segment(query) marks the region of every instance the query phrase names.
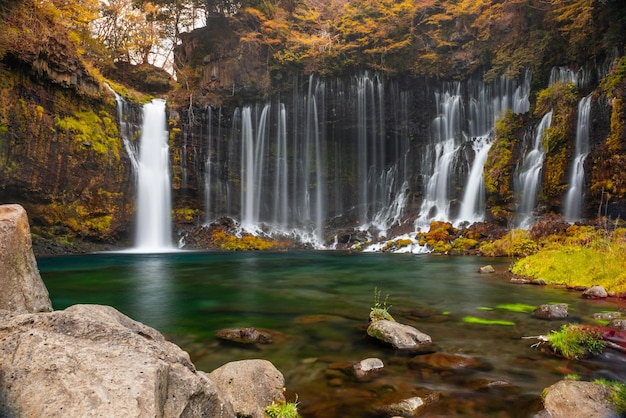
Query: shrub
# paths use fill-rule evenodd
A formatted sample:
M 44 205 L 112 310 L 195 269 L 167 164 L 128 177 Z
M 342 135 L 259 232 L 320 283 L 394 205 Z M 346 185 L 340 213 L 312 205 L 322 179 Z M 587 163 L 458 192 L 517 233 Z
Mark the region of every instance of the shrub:
M 590 354 L 599 354 L 603 351 L 605 344 L 599 331 L 580 325 L 563 325 L 561 329 L 548 335 L 548 341 L 553 350 L 568 359 L 579 359 L 587 356 Z

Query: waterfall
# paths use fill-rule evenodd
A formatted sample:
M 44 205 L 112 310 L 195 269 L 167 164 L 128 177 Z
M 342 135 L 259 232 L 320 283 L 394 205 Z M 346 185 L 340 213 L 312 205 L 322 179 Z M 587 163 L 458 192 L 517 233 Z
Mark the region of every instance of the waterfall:
M 575 150 L 569 186 L 565 199 L 564 216 L 570 222 L 575 222 L 581 218 L 584 195 L 583 191 L 584 181 L 584 162 L 589 152 L 589 127 L 591 104 L 591 94 L 580 100 L 578 107 L 578 112 Z
M 155 100 L 143 106 L 143 119 L 140 142 L 138 165 L 138 184 L 136 241 L 135 248 L 140 251 L 155 252 L 172 249 L 171 207 L 170 188 L 168 134 L 166 127 L 165 100 Z
M 426 150 L 423 163 L 424 197 L 416 227 L 421 228 L 427 227 L 432 220 L 453 222 L 456 224 L 480 222 L 484 219 L 485 201 L 483 170 L 491 144 L 495 122 L 508 108 L 517 113 L 528 113 L 530 106 L 529 97 L 532 71 L 528 68 L 519 81 L 502 76 L 492 84 L 486 84 L 480 80 L 470 80 L 467 84 L 466 100 L 463 96 L 460 82 L 445 86 L 435 93 L 437 115 L 432 124 L 432 140 Z
M 462 131 L 461 127 L 462 107 L 462 98 L 460 94 L 460 83 L 455 83 L 453 88 L 444 92 L 436 94 L 436 99 L 438 114 L 432 125 L 434 140 L 430 154 L 434 156 L 435 165 L 426 185 L 425 197 L 421 207 L 419 223 L 423 226 L 433 220 L 446 221 L 450 219 L 449 209 L 450 197 L 449 192 L 450 184 L 449 179 L 452 173 L 455 158 L 460 145 Z
M 515 180 L 515 189 L 520 196 L 517 208 L 517 215 L 516 226 L 520 228 L 527 229 L 532 225 L 535 206 L 540 183 L 540 175 L 544 160 L 544 151 L 542 141 L 544 131 L 551 125 L 552 110 L 544 115 L 535 132 L 532 148 L 524 157 Z
M 472 142 L 472 145 L 475 155 L 468 178 L 464 194 L 458 219 L 463 222 L 467 222 L 472 223 L 484 221 L 485 201 L 485 196 L 483 170 L 485 164 L 487 160 L 489 150 L 492 144 L 488 135 L 475 138 Z

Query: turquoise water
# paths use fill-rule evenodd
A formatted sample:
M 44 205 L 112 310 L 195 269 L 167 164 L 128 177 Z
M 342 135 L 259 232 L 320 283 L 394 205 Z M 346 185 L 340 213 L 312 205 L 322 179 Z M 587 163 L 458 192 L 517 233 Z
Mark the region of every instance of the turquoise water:
M 156 328 L 188 352 L 199 370 L 210 371 L 229 361 L 251 358 L 264 358 L 272 361 L 285 376 L 288 397 L 298 397 L 303 417 L 365 417 L 386 416 L 378 412 L 381 405 L 425 393 L 439 393 L 439 400 L 426 411 L 431 416 L 478 416 L 529 417 L 541 408 L 541 390 L 572 372 L 586 379 L 597 377 L 626 377 L 626 364 L 612 352 L 588 361 L 571 362 L 529 347 L 533 342 L 520 337 L 547 333 L 560 327 L 565 321 L 542 321 L 525 312 L 510 312 L 499 305 L 517 303 L 535 306 L 543 303 L 568 302 L 571 322 L 593 323 L 592 313 L 619 309 L 612 301 L 584 301 L 578 293 L 555 288 L 513 285 L 499 275 L 480 275 L 476 270 L 487 263 L 504 270 L 513 260 L 402 254 L 350 254 L 335 252 L 232 253 L 177 252 L 166 254 L 140 254 L 114 253 L 42 258 L 37 261 L 56 310 L 78 303 L 109 304 L 134 319 Z M 375 343 L 365 336 L 369 311 L 374 302 L 374 288 L 389 296 L 390 311 L 397 321 L 413 326 L 430 335 L 439 353 L 472 356 L 491 365 L 488 369 L 465 371 L 423 369 L 407 366 L 411 357 Z M 244 347 L 222 343 L 214 337 L 217 329 L 251 327 L 270 329 L 275 333 L 273 344 Z M 358 382 L 342 371 L 352 363 L 368 357 L 380 357 L 386 365 L 384 375 L 367 382 Z M 463 319 L 468 316 L 514 322 L 512 326 L 468 324 Z

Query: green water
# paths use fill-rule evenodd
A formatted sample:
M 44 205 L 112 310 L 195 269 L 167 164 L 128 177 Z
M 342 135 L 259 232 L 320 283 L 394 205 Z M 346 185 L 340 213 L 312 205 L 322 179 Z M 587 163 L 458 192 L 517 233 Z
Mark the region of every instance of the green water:
M 229 361 L 262 357 L 272 361 L 285 376 L 289 397 L 297 395 L 303 417 L 375 417 L 379 406 L 418 394 L 436 392 L 441 398 L 426 413 L 439 416 L 469 416 L 530 417 L 541 408 L 541 390 L 573 372 L 584 378 L 605 377 L 626 378 L 626 364 L 612 352 L 592 360 L 571 362 L 529 347 L 533 343 L 520 337 L 547 333 L 560 327 L 564 321 L 542 321 L 525 312 L 514 312 L 497 307 L 504 304 L 569 303 L 569 322 L 593 323 L 591 316 L 596 312 L 619 309 L 610 301 L 591 302 L 581 299 L 579 293 L 547 287 L 512 285 L 499 276 L 477 274 L 477 269 L 487 263 L 504 269 L 512 260 L 401 254 L 349 254 L 334 252 L 240 253 L 179 252 L 167 254 L 98 254 L 38 259 L 41 275 L 48 287 L 55 310 L 79 303 L 109 304 L 131 317 L 156 328 L 188 352 L 199 370 L 210 371 Z M 412 369 L 406 364 L 412 357 L 379 345 L 364 336 L 376 288 L 389 297 L 390 313 L 400 322 L 409 324 L 430 335 L 440 353 L 473 356 L 490 364 L 489 370 L 460 372 L 448 370 Z M 214 337 L 217 329 L 251 327 L 271 329 L 278 334 L 272 344 L 243 347 L 221 343 Z M 358 382 L 339 372 L 345 365 L 369 357 L 378 357 L 387 365 L 383 375 L 369 382 Z M 467 317 L 514 322 L 513 326 L 469 324 L 462 320 Z

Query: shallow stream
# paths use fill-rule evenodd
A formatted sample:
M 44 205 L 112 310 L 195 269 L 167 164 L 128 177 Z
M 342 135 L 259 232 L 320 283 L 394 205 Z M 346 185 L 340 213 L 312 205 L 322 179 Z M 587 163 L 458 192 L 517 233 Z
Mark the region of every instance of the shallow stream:
M 378 408 L 408 397 L 437 393 L 440 399 L 425 409 L 424 416 L 451 417 L 529 417 L 541 409 L 541 390 L 572 373 L 586 380 L 596 378 L 626 378 L 626 359 L 609 350 L 592 360 L 568 361 L 530 347 L 533 342 L 521 337 L 549 333 L 567 322 L 595 323 L 593 313 L 619 310 L 618 301 L 585 301 L 579 293 L 557 288 L 511 284 L 500 274 L 477 274 L 478 267 L 489 264 L 503 271 L 513 260 L 404 254 L 318 252 L 226 253 L 178 252 L 163 254 L 113 253 L 41 258 L 37 262 L 56 310 L 81 302 L 111 305 L 130 317 L 156 328 L 188 352 L 199 370 L 210 371 L 229 361 L 252 358 L 268 359 L 285 375 L 288 399 L 298 399 L 303 418 L 368 417 L 384 416 Z M 486 363 L 487 367 L 463 369 L 442 366 L 408 367 L 411 356 L 380 345 L 366 337 L 365 331 L 376 288 L 381 292 L 381 303 L 388 294 L 389 311 L 397 321 L 411 325 L 431 336 L 439 353 L 469 356 Z M 241 346 L 220 342 L 214 335 L 220 328 L 259 327 L 277 332 L 273 344 Z M 546 321 L 510 309 L 556 302 L 569 304 L 568 321 Z M 383 374 L 367 382 L 358 382 L 344 372 L 350 364 L 369 357 L 381 358 L 386 366 Z M 508 325 L 485 325 L 465 322 L 467 317 L 513 322 Z

